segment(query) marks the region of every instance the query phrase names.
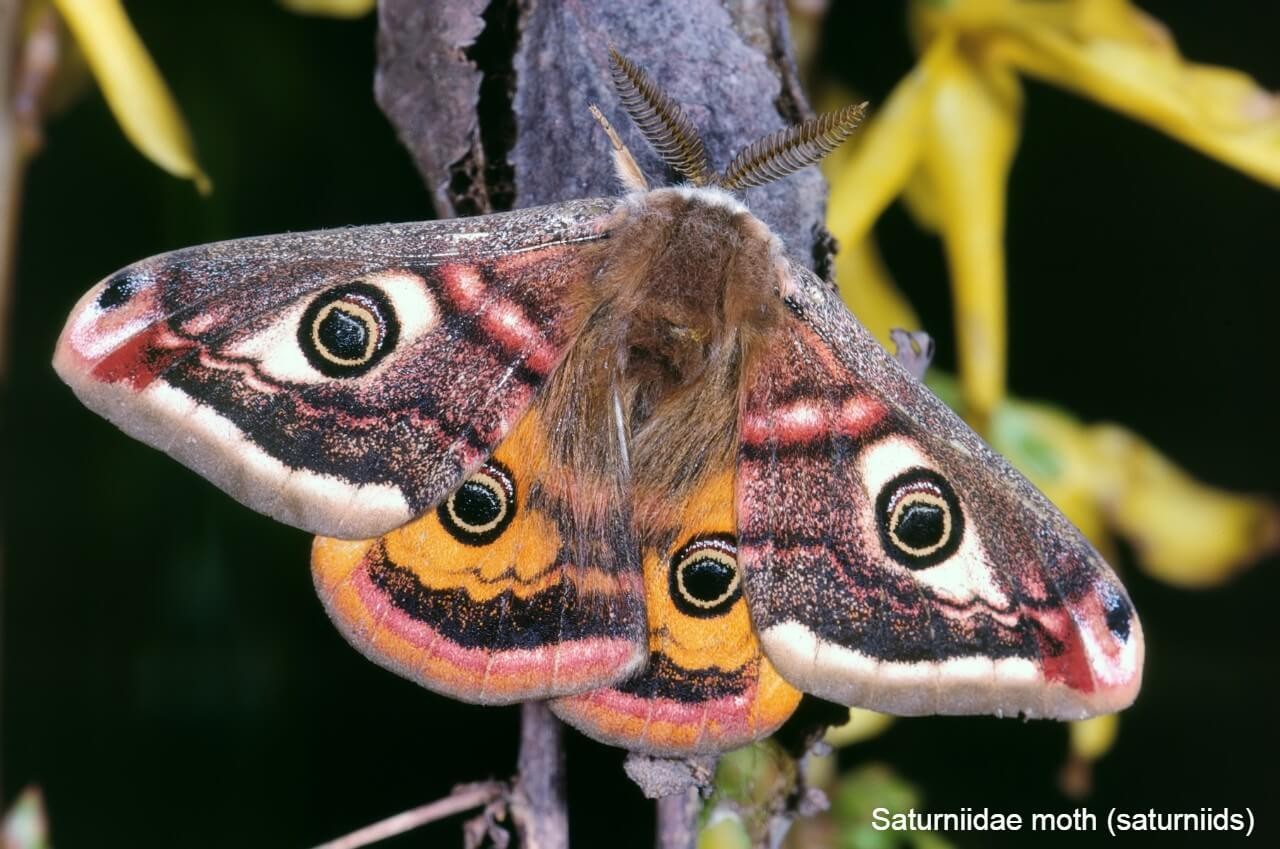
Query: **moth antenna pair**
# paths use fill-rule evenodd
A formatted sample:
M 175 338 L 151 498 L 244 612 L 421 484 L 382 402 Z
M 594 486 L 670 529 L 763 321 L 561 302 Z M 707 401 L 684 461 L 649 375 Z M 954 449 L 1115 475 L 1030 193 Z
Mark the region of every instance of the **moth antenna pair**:
M 710 172 L 704 144 L 687 115 L 677 103 L 660 89 L 644 70 L 610 46 L 610 63 L 613 80 L 624 108 L 643 135 L 667 164 L 695 186 L 710 185 L 732 190 L 761 186 L 817 163 L 847 138 L 865 117 L 867 103 L 852 105 L 807 120 L 799 125 L 779 130 L 749 145 L 737 154 L 721 174 Z M 593 106 L 592 112 L 605 128 L 613 144 L 620 178 L 630 187 L 648 188 L 633 158 L 598 109 Z

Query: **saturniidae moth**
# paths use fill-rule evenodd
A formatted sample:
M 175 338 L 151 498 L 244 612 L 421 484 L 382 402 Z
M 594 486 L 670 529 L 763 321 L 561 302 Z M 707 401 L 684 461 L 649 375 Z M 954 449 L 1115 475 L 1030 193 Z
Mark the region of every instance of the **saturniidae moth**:
M 819 159 L 853 131 L 860 107 L 820 117 L 751 145 L 715 175 L 687 118 L 637 67 L 615 52 L 612 69 L 627 112 L 686 184 L 652 190 L 606 122 L 626 194 L 481 217 L 244 239 L 172 252 L 128 266 L 87 293 L 72 313 L 57 346 L 54 367 L 85 404 L 133 436 L 166 451 L 253 509 L 314 533 L 314 584 L 335 625 L 368 658 L 435 691 L 486 705 L 546 698 L 560 717 L 595 738 L 642 752 L 673 755 L 725 750 L 771 733 L 792 713 L 802 693 L 900 715 L 988 713 L 1074 719 L 1126 707 L 1137 695 L 1143 657 L 1142 631 L 1127 594 L 1107 564 L 1056 509 L 872 339 L 825 282 L 788 260 L 778 239 L 732 192 L 782 177 Z

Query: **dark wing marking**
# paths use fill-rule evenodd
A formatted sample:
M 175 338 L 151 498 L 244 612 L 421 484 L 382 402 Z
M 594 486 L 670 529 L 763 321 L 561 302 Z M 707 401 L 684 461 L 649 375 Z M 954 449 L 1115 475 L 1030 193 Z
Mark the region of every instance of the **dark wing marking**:
M 992 713 L 1076 718 L 1126 707 L 1137 694 L 1143 656 L 1141 628 L 1124 589 L 1101 557 L 1048 501 L 882 349 L 822 282 L 799 270 L 786 302 L 792 313 L 745 376 L 741 410 L 737 500 L 739 536 L 748 604 L 767 656 L 792 684 L 824 698 L 894 713 Z
M 55 367 L 85 403 L 130 434 L 173 455 L 252 508 L 307 530 L 345 538 L 373 537 L 424 512 L 477 468 L 514 425 L 561 358 L 581 325 L 575 293 L 593 274 L 612 201 L 584 201 L 473 219 L 368 227 L 242 240 L 186 249 L 139 262 L 88 292 L 69 319 L 55 354 Z

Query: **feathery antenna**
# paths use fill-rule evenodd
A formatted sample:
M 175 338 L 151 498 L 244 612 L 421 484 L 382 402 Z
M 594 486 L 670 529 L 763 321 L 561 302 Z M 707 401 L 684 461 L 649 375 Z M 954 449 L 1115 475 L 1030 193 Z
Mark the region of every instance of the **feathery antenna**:
M 695 185 L 705 185 L 711 181 L 704 146 L 690 120 L 677 103 L 660 90 L 643 70 L 620 53 L 616 48 L 610 47 L 610 62 L 613 79 L 624 107 L 638 128 L 666 163 Z
M 864 103 L 814 117 L 797 126 L 779 130 L 751 144 L 735 156 L 723 173 L 714 180 L 717 185 L 730 190 L 760 186 L 786 176 L 819 161 L 848 137 L 864 117 L 868 104 Z
M 588 106 L 591 114 L 602 127 L 614 148 L 614 157 L 615 173 L 621 183 L 630 191 L 648 191 L 648 183 L 632 155 L 610 123 L 596 105 L 592 103 Z

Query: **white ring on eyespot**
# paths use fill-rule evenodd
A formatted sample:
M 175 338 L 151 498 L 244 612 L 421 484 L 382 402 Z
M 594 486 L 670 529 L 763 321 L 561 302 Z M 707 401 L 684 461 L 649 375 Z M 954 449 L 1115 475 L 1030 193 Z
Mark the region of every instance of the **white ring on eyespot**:
M 945 546 L 950 539 L 953 531 L 953 523 L 950 505 L 945 498 L 930 491 L 912 490 L 909 483 L 901 495 L 896 495 L 890 500 L 888 536 L 904 553 L 916 557 L 927 557 Z M 921 548 L 914 547 L 901 540 L 897 533 L 903 511 L 907 505 L 921 502 L 937 507 L 942 511 L 943 521 L 943 529 L 938 542 Z
M 315 350 L 328 361 L 341 366 L 359 366 L 369 361 L 375 353 L 385 331 L 377 316 L 353 300 L 338 299 L 331 302 L 320 309 L 312 321 L 311 338 Z M 358 358 L 345 358 L 334 355 L 320 339 L 320 326 L 336 308 L 354 317 L 363 325 L 367 340 L 363 351 Z
M 956 551 L 939 564 L 911 571 L 915 580 L 929 587 L 940 596 L 959 604 L 980 598 L 991 608 L 1005 610 L 1011 602 L 995 581 L 992 565 L 976 522 L 967 514 L 962 514 L 965 530 Z M 914 440 L 899 433 L 866 446 L 858 456 L 858 467 L 867 493 L 861 504 L 864 528 L 877 528 L 876 501 L 883 487 L 899 475 L 913 468 L 930 469 L 946 480 L 947 476 Z M 880 548 L 879 531 L 868 537 L 867 545 Z M 907 569 L 885 554 L 883 560 L 894 568 Z M 1010 625 L 1016 624 L 1016 615 L 1000 620 Z M 965 505 L 959 492 L 959 509 L 965 512 Z
M 441 319 L 436 297 L 422 276 L 406 271 L 382 271 L 358 276 L 348 280 L 334 280 L 331 285 L 307 294 L 251 332 L 238 331 L 230 345 L 220 346 L 219 354 L 253 360 L 262 374 L 275 380 L 297 384 L 323 384 L 337 380 L 322 374 L 312 366 L 298 344 L 298 326 L 306 309 L 316 299 L 334 287 L 359 281 L 379 289 L 391 305 L 400 329 L 396 347 L 399 351 L 435 330 Z M 354 383 L 377 374 L 395 358 L 388 356 L 364 374 L 350 379 Z
M 484 534 L 496 528 L 506 517 L 510 504 L 506 489 L 502 482 L 483 470 L 474 474 L 464 482 L 463 486 L 469 483 L 478 483 L 497 495 L 499 503 L 499 511 L 494 519 L 482 525 L 475 525 L 460 518 L 454 508 L 455 498 L 462 489 L 461 485 L 446 501 L 446 509 L 450 518 L 457 527 L 470 534 Z
M 675 566 L 676 584 L 679 591 L 686 602 L 701 609 L 711 609 L 721 604 L 735 592 L 740 584 L 741 576 L 736 557 L 713 546 L 697 548 Z M 684 583 L 684 567 L 703 559 L 712 559 L 729 567 L 733 575 L 726 590 L 710 602 L 698 599 L 691 594 Z

